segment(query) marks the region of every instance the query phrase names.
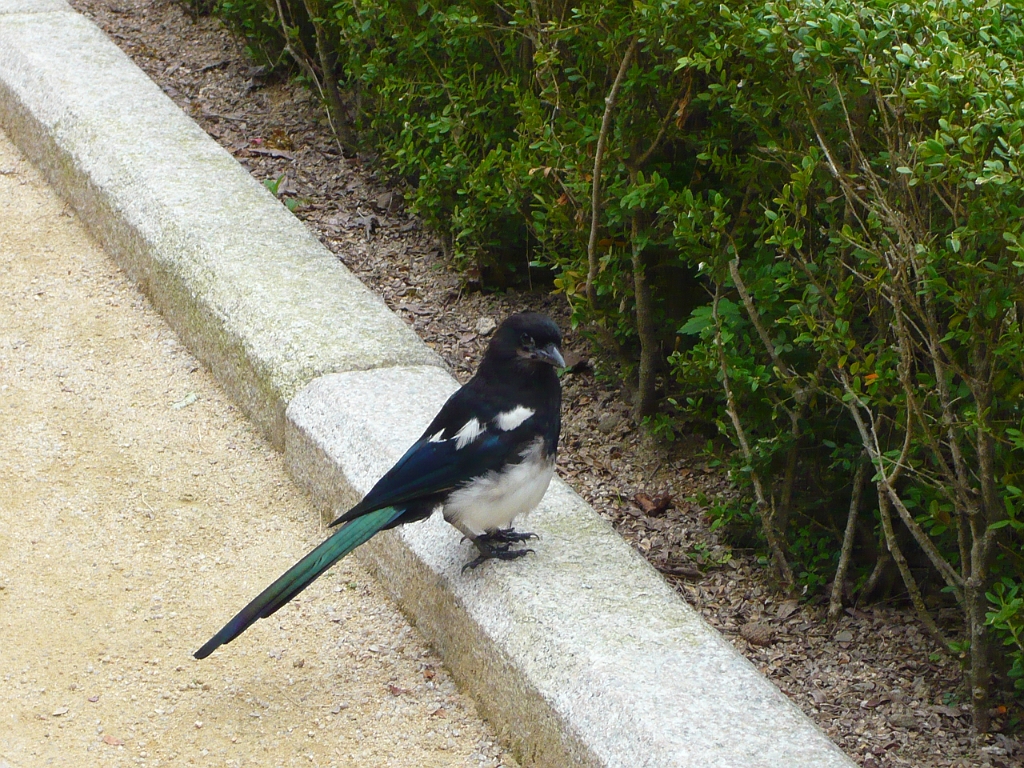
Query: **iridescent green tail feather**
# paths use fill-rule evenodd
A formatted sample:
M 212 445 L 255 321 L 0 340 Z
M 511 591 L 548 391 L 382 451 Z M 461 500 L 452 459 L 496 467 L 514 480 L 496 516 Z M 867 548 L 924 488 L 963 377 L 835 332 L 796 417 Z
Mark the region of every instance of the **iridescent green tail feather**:
M 306 588 L 337 561 L 368 540 L 402 514 L 405 510 L 387 507 L 363 515 L 349 522 L 303 558 L 247 605 L 201 648 L 193 656 L 198 659 L 204 659 L 220 646 L 233 640 L 259 619 L 270 616 Z

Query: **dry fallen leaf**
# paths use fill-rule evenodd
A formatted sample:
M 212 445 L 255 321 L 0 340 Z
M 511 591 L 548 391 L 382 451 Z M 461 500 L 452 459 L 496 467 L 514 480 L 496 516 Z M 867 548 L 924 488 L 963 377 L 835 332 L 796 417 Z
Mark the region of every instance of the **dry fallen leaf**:
M 785 620 L 799 609 L 800 605 L 800 601 L 796 599 L 789 599 L 780 604 L 776 614 L 777 618 L 781 620 Z
M 295 156 L 292 152 L 272 148 L 266 149 L 258 147 L 249 147 L 248 150 L 251 154 L 261 155 L 290 160 L 294 160 Z
M 694 579 L 698 579 L 703 577 L 703 573 L 693 564 L 672 561 L 660 563 L 655 564 L 658 570 L 663 574 Z
M 673 507 L 673 497 L 669 494 L 662 494 L 652 498 L 641 491 L 634 496 L 634 501 L 643 511 L 646 515 L 656 516 L 661 514 Z

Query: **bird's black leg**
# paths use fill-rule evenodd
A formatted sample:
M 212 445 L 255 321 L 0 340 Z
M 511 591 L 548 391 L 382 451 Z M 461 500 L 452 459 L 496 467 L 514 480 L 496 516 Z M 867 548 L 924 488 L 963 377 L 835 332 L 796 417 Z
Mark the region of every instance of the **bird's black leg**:
M 512 550 L 510 544 L 537 537 L 533 534 L 525 533 L 518 533 L 511 529 L 494 531 L 478 536 L 463 525 L 454 524 L 475 545 L 479 553 L 478 557 L 463 566 L 463 571 L 474 569 L 488 559 L 515 560 L 535 551 L 531 549 Z M 503 538 L 510 534 L 513 538 Z

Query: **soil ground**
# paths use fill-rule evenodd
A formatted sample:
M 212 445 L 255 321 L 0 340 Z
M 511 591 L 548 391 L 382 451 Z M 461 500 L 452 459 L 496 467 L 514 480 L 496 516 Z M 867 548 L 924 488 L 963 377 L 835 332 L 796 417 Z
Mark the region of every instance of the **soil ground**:
M 292 603 L 201 663 L 191 653 L 262 588 L 322 539 L 319 517 L 285 475 L 281 457 L 266 444 L 155 312 L 96 245 L 32 167 L 0 132 L 0 567 L 0 768 L 39 766 L 479 766 L 514 765 L 427 647 L 358 564 L 346 559 Z

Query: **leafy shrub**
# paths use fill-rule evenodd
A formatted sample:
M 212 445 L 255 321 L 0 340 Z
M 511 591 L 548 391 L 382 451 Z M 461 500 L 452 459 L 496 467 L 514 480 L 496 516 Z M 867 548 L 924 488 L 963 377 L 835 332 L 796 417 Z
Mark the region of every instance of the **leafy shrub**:
M 1023 466 L 1020 441 L 1024 316 L 1024 278 L 1020 246 L 1024 187 L 1019 160 L 1024 141 L 1021 10 L 1002 5 L 935 2 L 902 5 L 885 2 L 773 2 L 741 19 L 730 15 L 729 45 L 698 46 L 680 62 L 708 75 L 707 99 L 726 104 L 752 135 L 765 164 L 786 169 L 789 179 L 766 190 L 757 179 L 761 215 L 740 241 L 726 202 L 705 194 L 705 206 L 682 211 L 681 226 L 706 246 L 705 271 L 717 293 L 700 347 L 675 361 L 681 377 L 716 368 L 725 390 L 727 411 L 778 565 L 793 495 L 791 466 L 801 462 L 801 447 L 834 446 L 825 475 L 870 462 L 883 552 L 892 557 L 923 620 L 940 643 L 950 644 L 927 610 L 897 527 L 901 523 L 964 614 L 974 702 L 987 701 L 993 649 L 989 626 L 1016 644 L 1006 606 L 990 621 L 986 591 L 997 574 L 1017 585 L 1022 575 L 1015 492 Z M 744 313 L 717 312 L 728 295 L 738 295 Z M 737 62 L 745 60 L 766 68 L 760 77 Z M 975 724 L 985 730 L 988 715 L 975 706 Z M 767 481 L 782 467 L 782 482 Z

